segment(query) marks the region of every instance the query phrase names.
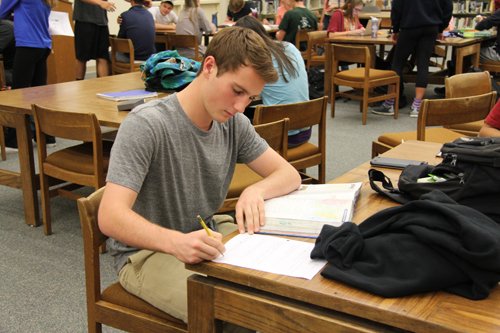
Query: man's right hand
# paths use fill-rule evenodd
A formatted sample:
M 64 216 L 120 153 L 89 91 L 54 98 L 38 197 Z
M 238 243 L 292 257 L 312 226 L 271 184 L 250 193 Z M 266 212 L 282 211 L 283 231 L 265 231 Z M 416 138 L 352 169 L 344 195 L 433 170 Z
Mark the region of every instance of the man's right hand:
M 176 258 L 185 263 L 191 264 L 195 264 L 205 260 L 212 260 L 224 253 L 225 248 L 222 242 L 222 234 L 212 231 L 212 236 L 208 236 L 204 229 L 191 232 L 186 234 L 180 233 L 172 240 L 174 249 L 172 253 Z
M 99 6 L 103 9 L 107 11 L 113 12 L 116 8 L 115 3 L 106 1 L 101 1 L 99 4 Z

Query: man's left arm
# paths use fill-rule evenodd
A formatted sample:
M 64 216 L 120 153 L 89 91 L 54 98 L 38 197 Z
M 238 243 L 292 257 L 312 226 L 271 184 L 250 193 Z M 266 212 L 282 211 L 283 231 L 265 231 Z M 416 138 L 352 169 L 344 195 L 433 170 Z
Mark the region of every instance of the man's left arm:
M 259 230 L 260 226 L 264 225 L 264 200 L 289 193 L 299 187 L 301 183 L 301 179 L 299 174 L 296 169 L 292 166 L 275 151 L 269 147 L 266 151 L 253 161 L 247 164 L 251 169 L 263 177 L 264 179 L 246 188 L 241 194 L 236 206 L 236 219 L 240 233 L 245 232 L 245 222 L 247 231 L 251 233 Z

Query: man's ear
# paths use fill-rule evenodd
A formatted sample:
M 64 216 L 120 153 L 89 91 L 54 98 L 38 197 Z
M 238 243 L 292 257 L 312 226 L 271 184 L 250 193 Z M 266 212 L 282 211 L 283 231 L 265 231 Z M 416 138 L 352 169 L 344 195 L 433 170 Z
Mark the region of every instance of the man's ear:
M 217 71 L 217 66 L 215 60 L 216 59 L 212 56 L 207 56 L 209 57 L 206 57 L 203 63 L 203 73 L 206 74 L 212 74 L 212 71 Z

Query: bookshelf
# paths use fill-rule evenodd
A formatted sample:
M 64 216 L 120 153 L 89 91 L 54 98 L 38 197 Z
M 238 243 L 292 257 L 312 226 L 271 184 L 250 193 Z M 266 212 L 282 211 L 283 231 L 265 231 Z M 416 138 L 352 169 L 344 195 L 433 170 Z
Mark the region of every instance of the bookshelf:
M 455 24 L 454 22 L 455 29 L 461 29 L 474 28 L 475 24 L 474 18 L 478 15 L 490 15 L 494 8 L 494 0 L 453 0 L 453 16 L 455 19 Z

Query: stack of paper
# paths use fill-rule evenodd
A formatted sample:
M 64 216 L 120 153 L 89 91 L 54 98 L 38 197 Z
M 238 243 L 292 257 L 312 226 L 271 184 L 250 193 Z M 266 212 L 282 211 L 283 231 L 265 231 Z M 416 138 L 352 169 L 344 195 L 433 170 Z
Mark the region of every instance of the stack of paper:
M 114 92 L 97 93 L 97 96 L 102 98 L 111 100 L 115 101 L 134 100 L 142 99 L 146 98 L 150 98 L 158 96 L 157 92 L 153 92 L 147 91 L 143 89 L 136 89 L 138 90 L 133 90 Z
M 317 238 L 324 224 L 338 226 L 343 222 L 352 220 L 355 203 L 361 187 L 362 183 L 347 183 L 345 184 L 303 185 L 296 191 L 284 196 L 265 201 L 265 216 L 266 222 L 265 226 L 261 227 L 260 233 L 301 237 Z

